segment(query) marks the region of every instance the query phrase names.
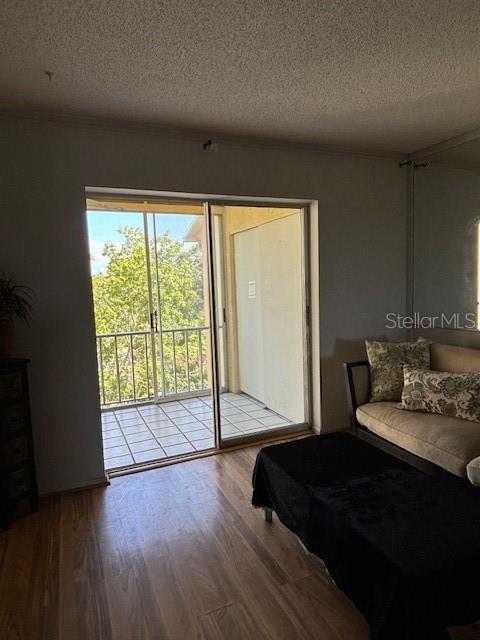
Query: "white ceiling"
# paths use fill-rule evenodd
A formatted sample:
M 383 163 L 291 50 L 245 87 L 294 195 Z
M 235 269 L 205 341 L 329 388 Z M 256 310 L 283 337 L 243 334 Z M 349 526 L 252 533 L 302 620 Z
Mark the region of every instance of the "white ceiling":
M 480 2 L 474 0 L 109 0 L 3 0 L 0 6 L 0 105 L 2 109 L 112 118 L 208 132 L 317 143 L 376 151 L 411 152 L 480 127 Z M 51 83 L 43 72 L 54 72 Z

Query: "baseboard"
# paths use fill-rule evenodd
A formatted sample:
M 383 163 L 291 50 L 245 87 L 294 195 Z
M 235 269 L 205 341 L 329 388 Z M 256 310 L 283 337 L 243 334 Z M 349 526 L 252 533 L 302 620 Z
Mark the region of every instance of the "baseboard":
M 39 493 L 41 498 L 62 495 L 62 494 L 75 492 L 109 486 L 110 485 L 110 481 L 107 475 L 103 477 L 94 479 L 89 483 L 57 490 Z

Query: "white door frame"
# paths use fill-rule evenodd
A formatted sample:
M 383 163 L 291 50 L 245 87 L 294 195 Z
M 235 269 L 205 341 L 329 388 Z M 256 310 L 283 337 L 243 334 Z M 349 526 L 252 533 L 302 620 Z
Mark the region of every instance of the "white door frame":
M 321 400 L 320 396 L 321 384 L 320 360 L 319 307 L 318 293 L 311 290 L 312 285 L 319 286 L 319 260 L 318 237 L 311 237 L 310 233 L 318 235 L 318 200 L 263 197 L 239 197 L 228 195 L 202 194 L 197 193 L 115 188 L 107 187 L 90 187 L 85 188 L 86 197 L 116 199 L 124 201 L 129 199 L 135 201 L 147 199 L 162 202 L 192 202 L 203 203 L 207 227 L 207 240 L 210 286 L 211 295 L 214 279 L 212 255 L 213 241 L 210 206 L 214 205 L 284 208 L 303 208 L 304 230 L 305 272 L 304 276 L 305 290 L 304 316 L 305 320 L 305 368 L 308 375 L 308 391 L 305 395 L 307 423 L 291 429 L 283 429 L 283 434 L 309 427 L 313 424 L 319 430 L 321 426 Z M 212 352 L 212 386 L 215 432 L 215 446 L 219 448 L 236 445 L 234 439 L 229 439 L 227 444 L 221 442 L 220 425 L 220 409 L 217 373 L 218 368 L 215 359 L 217 351 L 217 338 L 216 325 L 211 320 L 210 325 Z M 242 443 L 257 440 L 258 436 L 254 435 L 240 439 Z M 312 294 L 315 307 L 313 315 L 311 305 Z M 214 306 L 210 299 L 210 316 Z M 312 392 L 314 382 L 316 391 L 315 397 Z M 215 308 L 212 313 L 217 321 Z M 315 251 L 310 253 L 311 245 Z M 269 431 L 272 436 L 277 434 Z M 312 314 L 315 320 L 312 324 Z M 312 353 L 314 347 L 316 352 Z

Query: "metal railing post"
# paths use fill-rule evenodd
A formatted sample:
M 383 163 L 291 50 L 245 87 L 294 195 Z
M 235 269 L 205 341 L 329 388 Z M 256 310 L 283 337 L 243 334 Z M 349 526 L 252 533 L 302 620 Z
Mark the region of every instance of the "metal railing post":
M 172 330 L 172 336 L 173 358 L 174 380 L 175 390 L 175 394 L 179 393 L 178 392 L 177 375 L 176 349 L 175 342 L 175 332 L 176 331 Z
M 104 375 L 103 358 L 102 343 L 102 337 L 100 336 L 101 337 L 97 337 L 99 348 L 100 371 L 100 377 L 101 389 L 103 404 L 105 404 L 105 398 Z
M 119 402 L 122 402 L 121 388 L 120 383 L 120 371 L 119 367 L 118 354 L 117 335 L 115 335 L 114 338 L 114 342 L 115 358 L 116 364 L 117 384 L 118 398 Z
M 199 381 L 202 391 L 204 387 L 203 382 L 203 371 L 202 342 L 201 331 L 199 328 L 198 333 L 198 348 L 199 352 L 198 356 L 199 366 L 199 373 L 200 379 Z
M 189 354 L 188 339 L 188 331 L 186 328 L 185 332 L 185 336 L 186 356 L 186 363 L 187 381 L 187 385 L 189 393 L 191 391 L 190 374 Z
M 132 378 L 133 394 L 133 398 L 135 401 L 137 397 L 136 392 L 135 370 L 134 358 L 133 347 L 133 334 L 130 334 L 130 344 L 131 356 Z
M 145 331 L 144 335 L 145 355 L 146 374 L 146 378 L 147 396 L 150 396 L 150 380 L 149 369 L 148 348 L 148 342 L 147 335 L 148 335 Z

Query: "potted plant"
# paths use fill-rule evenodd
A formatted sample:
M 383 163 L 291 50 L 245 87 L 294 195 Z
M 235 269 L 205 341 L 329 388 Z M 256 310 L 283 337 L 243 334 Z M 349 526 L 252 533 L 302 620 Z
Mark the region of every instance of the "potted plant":
M 12 356 L 11 349 L 12 349 L 13 327 L 14 321 L 17 319 L 29 324 L 32 312 L 31 297 L 31 289 L 24 285 L 20 285 L 0 272 L 0 358 L 8 358 Z

